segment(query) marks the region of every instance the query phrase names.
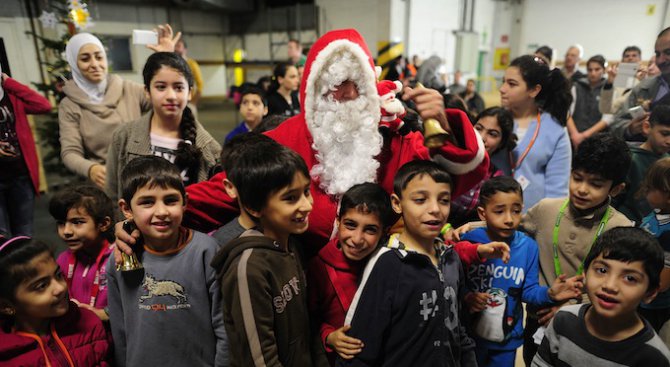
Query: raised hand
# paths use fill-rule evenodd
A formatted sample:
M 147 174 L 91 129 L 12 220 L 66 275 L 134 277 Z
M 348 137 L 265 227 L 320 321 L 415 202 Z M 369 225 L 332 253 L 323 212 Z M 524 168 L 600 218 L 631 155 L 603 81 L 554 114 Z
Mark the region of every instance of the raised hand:
M 162 25 L 158 25 L 154 30 L 158 35 L 158 44 L 154 45 L 147 45 L 146 47 L 156 52 L 173 52 L 176 44 L 181 36 L 181 32 L 177 32 L 177 34 L 173 36 L 173 30 L 169 24 Z
M 584 275 L 576 275 L 568 278 L 564 273 L 555 279 L 549 290 L 549 297 L 554 301 L 559 302 L 578 297 L 582 294 L 581 290 L 584 285 L 583 283 Z

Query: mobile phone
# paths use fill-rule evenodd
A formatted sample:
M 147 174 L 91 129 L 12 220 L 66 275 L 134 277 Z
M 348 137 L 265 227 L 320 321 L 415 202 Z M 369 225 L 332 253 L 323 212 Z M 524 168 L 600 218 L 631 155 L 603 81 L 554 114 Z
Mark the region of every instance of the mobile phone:
M 157 32 L 153 31 L 143 30 L 133 30 L 132 39 L 133 37 L 133 44 L 140 44 L 149 45 L 158 44 L 158 36 Z
M 631 108 L 627 111 L 632 115 L 630 116 L 634 119 L 642 118 L 640 117 L 644 116 L 645 112 L 644 108 L 641 106 L 636 106 Z
M 130 220 L 125 220 L 122 227 L 124 231 L 130 234 L 137 228 L 134 222 Z M 143 244 L 143 239 L 140 233 L 140 237 L 136 240 L 136 244 L 133 246 L 134 252 L 136 248 L 140 248 Z

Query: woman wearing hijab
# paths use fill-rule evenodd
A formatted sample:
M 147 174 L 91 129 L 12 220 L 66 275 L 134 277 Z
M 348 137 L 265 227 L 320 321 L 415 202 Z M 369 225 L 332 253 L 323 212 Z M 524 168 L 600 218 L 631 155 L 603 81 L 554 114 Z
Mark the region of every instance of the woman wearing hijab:
M 35 195 L 39 192 L 39 177 L 37 152 L 32 132 L 27 119 L 27 114 L 43 114 L 51 111 L 51 105 L 48 100 L 33 90 L 4 74 L 0 69 L 1 78 L 0 83 L 0 235 L 9 238 L 22 235 L 27 236 L 33 236 L 33 207 Z
M 143 85 L 108 74 L 106 53 L 99 39 L 88 33 L 80 33 L 71 38 L 66 47 L 66 58 L 71 69 L 73 79 L 66 82 L 63 89 L 66 96 L 59 105 L 59 119 L 61 154 L 63 162 L 68 169 L 83 177 L 87 177 L 99 187 L 104 188 L 106 173 L 105 162 L 113 131 L 122 123 L 138 119 L 142 114 L 151 110 L 151 105 L 145 94 Z M 171 26 L 158 26 L 159 44 L 147 46 L 154 51 L 174 51 L 174 45 L 180 36 L 180 31 L 173 39 Z

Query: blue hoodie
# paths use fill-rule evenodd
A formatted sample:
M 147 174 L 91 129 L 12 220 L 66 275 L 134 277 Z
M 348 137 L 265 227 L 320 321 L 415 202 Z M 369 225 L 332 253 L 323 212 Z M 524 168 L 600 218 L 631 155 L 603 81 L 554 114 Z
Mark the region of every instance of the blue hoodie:
M 523 344 L 522 310 L 520 306 L 519 301 L 535 305 L 541 305 L 553 303 L 548 294 L 548 287 L 539 285 L 538 245 L 533 239 L 520 231 L 516 231 L 508 243 L 510 247 L 510 261 L 506 264 L 500 259 L 493 259 L 477 264 L 472 264 L 468 270 L 466 286 L 472 292 L 486 292 L 494 289 L 503 291 L 493 292 L 506 298 L 507 306 L 506 318 L 514 317 L 515 322 L 511 331 L 504 342 L 494 342 L 479 338 L 475 334 L 477 345 L 496 350 L 514 350 Z M 485 244 L 491 242 L 485 228 L 478 228 L 463 235 L 462 240 Z M 511 288 L 518 288 L 520 297 L 508 297 Z

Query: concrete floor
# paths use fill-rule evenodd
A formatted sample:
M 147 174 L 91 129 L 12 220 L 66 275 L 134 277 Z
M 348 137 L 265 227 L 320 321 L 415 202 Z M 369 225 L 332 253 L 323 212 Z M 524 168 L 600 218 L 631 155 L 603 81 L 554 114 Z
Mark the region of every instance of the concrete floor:
M 47 172 L 47 183 L 49 187 L 49 191 L 37 198 L 35 203 L 34 226 L 35 230 L 34 237 L 54 247 L 57 254 L 66 248 L 57 234 L 57 228 L 54 220 L 48 212 L 48 204 L 53 192 L 66 185 L 84 182 L 74 176 L 63 177 L 54 175 Z M 240 118 L 232 102 L 212 101 L 208 102 L 203 102 L 199 108 L 197 118 L 214 138 L 219 142 L 223 142 L 225 135 L 235 127 L 239 122 Z

